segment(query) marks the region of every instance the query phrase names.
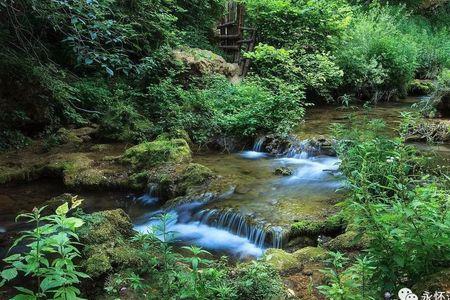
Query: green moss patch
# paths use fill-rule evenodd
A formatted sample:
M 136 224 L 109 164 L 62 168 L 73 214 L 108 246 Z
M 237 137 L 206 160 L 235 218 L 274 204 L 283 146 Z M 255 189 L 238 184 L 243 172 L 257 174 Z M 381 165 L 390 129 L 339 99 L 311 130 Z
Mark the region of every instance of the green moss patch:
M 344 224 L 342 217 L 338 214 L 331 216 L 324 220 L 302 220 L 295 223 L 291 226 L 291 237 L 302 236 L 317 236 L 321 234 L 330 234 L 338 232 L 343 230 Z
M 101 276 L 114 270 L 114 271 L 131 268 L 140 268 L 144 265 L 145 257 L 150 253 L 145 253 L 138 247 L 131 242 L 132 238 L 135 234 L 131 221 L 127 215 L 120 209 L 99 212 L 88 215 L 82 215 L 81 218 L 85 221 L 85 225 L 81 229 L 79 234 L 81 242 L 84 244 L 83 255 L 83 266 L 86 272 L 93 278 Z
M 142 143 L 128 149 L 127 149 L 122 157 L 123 162 L 131 164 L 133 168 L 140 168 L 140 169 L 152 167 L 167 163 L 179 163 L 191 161 L 191 152 L 188 143 L 183 139 L 173 139 L 169 140 L 162 138 L 160 138 L 154 141 Z

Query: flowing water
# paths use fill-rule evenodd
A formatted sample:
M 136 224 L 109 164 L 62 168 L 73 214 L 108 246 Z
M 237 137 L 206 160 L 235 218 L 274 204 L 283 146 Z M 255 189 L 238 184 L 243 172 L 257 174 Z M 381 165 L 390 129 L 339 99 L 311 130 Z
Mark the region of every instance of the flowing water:
M 291 223 L 297 220 L 325 218 L 334 208 L 333 204 L 343 195 L 335 191 L 342 186 L 342 179 L 337 172 L 339 162 L 337 158 L 323 155 L 313 156 L 302 147 L 294 147 L 298 150 L 291 149 L 285 157 L 274 157 L 264 152 L 264 139 L 258 139 L 252 150 L 233 154 L 221 154 L 197 155 L 195 161 L 209 167 L 220 175 L 232 177 L 237 184 L 235 192 L 217 201 L 202 201 L 184 204 L 167 211 L 172 217 L 167 230 L 178 232 L 177 240 L 186 244 L 194 244 L 216 251 L 224 251 L 241 258 L 261 255 L 264 248 L 270 247 L 281 248 Z M 164 211 L 159 211 L 136 220 L 136 228 L 141 231 L 146 231 L 160 221 L 151 218 Z M 274 170 L 279 167 L 286 167 L 293 171 L 291 176 L 274 176 Z
M 367 112 L 359 108 L 342 110 L 334 107 L 322 107 L 309 110 L 304 124 L 300 125 L 296 131 L 299 140 L 282 156 L 275 157 L 264 152 L 266 139 L 262 138 L 256 140 L 253 148 L 240 153 L 228 154 L 213 153 L 196 155 L 193 160 L 210 168 L 221 176 L 231 178 L 236 183 L 232 193 L 225 195 L 218 200 L 208 201 L 201 199 L 165 210 L 157 194 L 157 186 L 150 186 L 148 192 L 142 195 L 130 195 L 109 191 L 93 193 L 78 193 L 84 199 L 89 212 L 122 207 L 131 217 L 138 231 L 145 232 L 162 223 L 158 216 L 162 213 L 169 213 L 171 217 L 167 222 L 169 230 L 177 232 L 176 239 L 180 244 L 194 244 L 219 254 L 231 255 L 238 258 L 259 257 L 267 247 L 281 248 L 286 244 L 289 225 L 296 221 L 324 218 L 335 210 L 334 204 L 345 196 L 342 190 L 343 180 L 338 171 L 339 159 L 321 154 L 321 150 L 310 146 L 306 140 L 313 136 L 329 134 L 329 123 L 348 123 L 347 113 L 352 111 L 361 121 Z M 68 191 L 63 188 L 61 183 L 55 180 L 41 180 L 25 184 L 0 186 L 0 233 L 21 229 L 14 222 L 14 217 L 18 212 L 28 210 L 40 205 L 46 200 Z M 384 118 L 391 128 L 396 126 L 401 112 L 407 109 L 417 99 L 408 99 L 404 102 L 382 104 L 369 111 L 369 117 Z M 445 144 L 434 149 L 445 157 L 450 157 L 450 147 Z M 274 171 L 280 167 L 288 168 L 293 173 L 288 176 L 275 175 Z M 429 152 L 429 146 L 418 145 Z M 2 246 L 0 234 L 0 251 Z

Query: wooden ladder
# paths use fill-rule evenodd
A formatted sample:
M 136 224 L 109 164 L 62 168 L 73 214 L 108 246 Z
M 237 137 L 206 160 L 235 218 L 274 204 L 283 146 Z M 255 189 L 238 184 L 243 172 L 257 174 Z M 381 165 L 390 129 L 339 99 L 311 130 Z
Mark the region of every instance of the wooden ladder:
M 255 46 L 256 34 L 255 28 L 244 27 L 244 21 L 245 9 L 243 5 L 231 0 L 227 2 L 226 13 L 217 27 L 220 31 L 219 36 L 219 48 L 230 54 L 233 58 L 234 63 L 238 63 L 240 68 L 240 75 L 245 76 L 249 70 L 250 60 L 242 57 L 242 51 L 248 52 L 253 51 Z

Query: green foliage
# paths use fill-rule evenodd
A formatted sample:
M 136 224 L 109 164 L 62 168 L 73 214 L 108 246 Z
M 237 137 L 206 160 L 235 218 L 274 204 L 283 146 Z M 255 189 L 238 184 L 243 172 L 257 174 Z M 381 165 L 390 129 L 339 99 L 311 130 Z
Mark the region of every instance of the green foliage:
M 24 219 L 29 223 L 33 223 L 36 227 L 31 230 L 23 231 L 20 237 L 16 239 L 11 248 L 12 249 L 26 242 L 27 251 L 21 253 L 13 254 L 3 260 L 8 264 L 1 273 L 2 280 L 0 286 L 12 280 L 22 273 L 26 277 L 36 279 L 37 286 L 35 291 L 20 287 L 15 287 L 20 293 L 12 299 L 38 299 L 42 298 L 67 299 L 79 299 L 80 291 L 77 287 L 81 278 L 87 278 L 87 275 L 77 270 L 78 266 L 73 262 L 81 254 L 76 247 L 78 238 L 76 230 L 83 225 L 83 221 L 75 217 L 70 217 L 66 215 L 83 201 L 74 197 L 70 207 L 67 202 L 58 207 L 53 215 L 43 216 L 42 213 L 45 207 L 39 209 L 35 208 L 32 212 L 19 215 L 16 219 Z
M 19 149 L 26 146 L 30 144 L 30 139 L 22 134 L 20 131 L 14 130 L 9 130 L 8 129 L 0 131 L 0 152 L 4 150 L 13 149 Z
M 237 293 L 238 299 L 247 299 L 251 300 L 262 299 L 282 299 L 284 295 L 283 287 L 280 284 L 281 279 L 277 271 L 270 265 L 255 261 L 254 261 L 246 265 L 241 266 L 238 270 L 235 278 L 234 279 L 237 285 Z
M 391 139 L 386 137 L 383 131 L 385 125 L 382 120 L 374 119 L 367 122 L 366 128 L 362 129 L 358 126 L 351 128 L 345 128 L 345 126 L 340 124 L 335 124 L 333 129 L 335 137 L 341 141 L 337 146 L 337 151 L 342 160 L 340 167 L 347 179 L 348 184 L 353 188 L 352 197 L 357 202 L 384 202 L 402 198 L 409 190 L 412 175 L 418 175 L 421 169 L 423 160 L 420 156 L 416 155 L 417 151 L 411 146 L 404 144 L 402 139 Z
M 3 24 L 2 29 L 17 33 L 8 36 L 8 40 L 22 50 L 32 53 L 37 57 L 41 57 L 48 53 L 47 49 L 52 47 L 56 60 L 62 63 L 69 61 L 76 66 L 85 70 L 100 69 L 110 76 L 120 73 L 125 74 L 136 71 L 140 59 L 150 56 L 163 45 L 175 45 L 182 41 L 179 37 L 195 36 L 197 41 L 203 41 L 206 45 L 211 32 L 212 26 L 222 13 L 224 6 L 224 0 L 184 1 L 170 1 L 160 0 L 150 1 L 142 0 L 130 1 L 108 0 L 80 1 L 62 1 L 56 0 L 46 1 L 22 0 L 5 3 L 4 9 L 9 13 L 2 18 Z M 48 33 L 52 33 L 52 38 L 47 37 Z M 55 38 L 58 43 L 54 48 Z
M 335 38 L 339 36 L 346 27 L 350 19 L 350 8 L 345 1 L 336 0 L 330 1 L 321 0 L 317 1 L 301 0 L 302 1 L 280 0 L 243 0 L 246 6 L 246 12 L 249 23 L 257 29 L 260 41 L 279 48 L 284 47 L 289 48 L 295 45 L 315 51 L 328 49 L 332 44 Z
M 377 289 L 390 290 L 405 285 L 410 286 L 428 274 L 435 272 L 437 267 L 449 264 L 450 258 L 444 249 L 450 247 L 448 235 L 450 223 L 448 184 L 441 181 L 447 178 L 435 170 L 436 176 L 426 174 L 426 159 L 420 156 L 414 148 L 404 144 L 402 139 L 391 139 L 381 133 L 382 127 L 378 121 L 371 121 L 368 126 L 355 129 L 345 129 L 341 126 L 336 128 L 335 133 L 340 140 L 337 150 L 342 161 L 341 168 L 346 176 L 351 189 L 350 197 L 345 206 L 345 212 L 359 233 L 365 233 L 369 242 L 368 250 L 377 267 L 374 278 L 373 284 Z
M 376 6 L 366 11 L 358 11 L 353 19 L 351 24 L 345 33 L 335 53 L 339 65 L 345 73 L 344 82 L 348 89 L 354 91 L 359 98 L 368 99 L 376 102 L 382 99 L 389 99 L 395 95 L 403 96 L 406 92 L 406 87 L 413 78 L 417 65 L 417 48 L 413 41 L 399 30 L 400 24 L 405 17 L 403 10 L 390 7 L 380 7 Z
M 176 23 L 181 30 L 181 38 L 182 42 L 189 46 L 197 48 L 212 50 L 216 50 L 214 46 L 211 45 L 210 40 L 213 40 L 213 34 L 212 29 L 216 26 L 217 22 L 223 14 L 226 2 L 225 0 L 203 0 L 199 1 L 193 0 L 177 0 L 176 2 L 178 7 L 174 14 L 178 18 Z
M 450 36 L 448 26 L 437 25 L 432 23 L 430 20 L 419 16 L 413 16 L 402 20 L 401 29 L 405 34 L 410 36 L 410 39 L 418 50 L 418 65 L 416 71 L 416 77 L 433 79 L 437 77 L 440 72 L 445 68 L 450 68 Z
M 330 252 L 331 258 L 327 262 L 330 266 L 330 267 L 321 271 L 325 274 L 328 285 L 319 286 L 318 289 L 327 299 L 344 300 L 355 300 L 376 299 L 374 291 L 371 288 L 371 280 L 373 279 L 375 268 L 374 261 L 369 257 L 365 256 L 357 259 L 350 267 L 347 266 L 348 260 L 344 255 L 339 252 Z
M 257 75 L 271 79 L 275 77 L 283 80 L 297 89 L 306 89 L 308 96 L 315 98 L 319 97 L 328 101 L 332 100 L 332 92 L 341 84 L 343 73 L 336 64 L 334 57 L 330 52 L 333 48 L 350 21 L 350 7 L 343 1 L 309 1 L 271 0 L 261 1 L 245 0 L 249 22 L 257 28 L 260 43 L 253 52 L 244 55 L 252 61 L 251 68 Z
M 142 143 L 130 148 L 126 150 L 122 158 L 123 161 L 129 163 L 134 167 L 141 168 L 156 166 L 169 162 L 177 163 L 189 161 L 191 158 L 191 153 L 188 143 L 183 139 L 172 139 L 168 140 L 164 136 L 160 136 L 155 141 Z
M 287 84 L 302 90 L 303 86 L 310 94 L 312 93 L 329 101 L 332 100 L 331 92 L 335 90 L 341 83 L 343 74 L 334 62 L 334 58 L 328 53 L 307 53 L 304 49 L 287 50 L 283 48 L 277 49 L 272 46 L 264 44 L 258 44 L 253 52 L 246 53 L 245 57 L 249 58 L 252 62 L 252 70 L 259 76 L 274 80 L 279 79 L 285 80 Z
M 109 107 L 100 122 L 99 132 L 100 136 L 107 139 L 128 142 L 126 141 L 137 142 L 141 142 L 150 138 L 155 135 L 155 129 L 152 123 L 135 109 L 131 104 L 124 102 L 116 102 Z
M 67 82 L 70 77 L 68 73 L 60 69 L 56 69 L 55 65 L 51 64 L 43 65 L 32 59 L 22 56 L 0 52 L 0 105 L 2 108 L 0 112 L 0 128 L 5 131 L 5 137 L 10 137 L 4 141 L 12 140 L 23 141 L 20 137 L 20 133 L 28 136 L 37 134 L 46 130 L 68 122 L 79 124 L 84 121 L 73 105 L 79 100 L 75 97 L 75 90 Z
M 407 278 L 408 283 L 417 283 L 426 275 L 435 272 L 437 267 L 447 264 L 450 260 L 447 249 L 450 245 L 448 234 L 450 227 L 450 218 L 448 192 L 437 188 L 433 183 L 413 188 L 403 199 L 393 200 L 388 204 L 381 203 L 367 204 L 352 203 L 351 209 L 359 216 L 354 220 L 359 228 L 363 228 L 372 239 L 369 249 L 370 253 L 374 258 L 379 269 L 376 273 L 377 283 L 384 288 L 390 289 L 404 284 L 401 278 Z
M 259 134 L 268 132 L 287 133 L 299 122 L 303 115 L 302 98 L 302 91 L 293 90 L 286 84 L 280 81 L 276 90 L 270 89 L 263 84 L 257 82 L 265 82 L 256 78 L 250 78 L 239 84 L 232 84 L 222 77 L 217 76 L 203 79 L 198 83 L 186 89 L 170 80 L 166 80 L 159 84 L 149 86 L 149 95 L 151 99 L 158 99 L 158 101 L 147 101 L 142 104 L 144 110 L 150 114 L 156 114 L 155 118 L 165 131 L 174 132 L 185 130 L 195 143 L 201 144 L 211 142 L 220 135 L 240 138 L 245 137 L 253 137 Z
M 145 274 L 137 274 L 127 270 L 109 277 L 105 287 L 107 292 L 112 295 L 118 295 L 121 288 L 126 287 L 132 289 L 139 297 L 147 299 L 249 299 L 279 299 L 283 294 L 283 285 L 277 272 L 269 266 L 259 262 L 243 265 L 233 274 L 224 260 L 214 261 L 209 259 L 210 253 L 195 246 L 181 247 L 186 253 L 182 256 L 173 251 L 172 244 L 177 238 L 177 233 L 170 230 L 170 225 L 175 221 L 169 213 L 154 217 L 155 225 L 145 234 L 137 234 L 132 241 L 141 245 L 142 249 L 148 253 L 149 261 L 145 268 Z

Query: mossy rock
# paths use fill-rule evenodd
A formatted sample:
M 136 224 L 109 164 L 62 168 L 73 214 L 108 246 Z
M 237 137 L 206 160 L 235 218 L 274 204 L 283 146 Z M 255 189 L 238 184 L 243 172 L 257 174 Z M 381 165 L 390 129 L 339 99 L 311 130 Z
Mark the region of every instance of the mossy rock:
M 87 245 L 97 245 L 108 242 L 112 242 L 112 244 L 118 244 L 123 240 L 121 239 L 132 237 L 135 233 L 133 229 L 133 225 L 128 215 L 121 209 L 104 211 L 82 216 L 82 218 L 85 222 L 85 226 L 80 229 L 79 235 L 82 242 Z
M 183 189 L 183 193 L 188 193 L 194 188 L 205 184 L 214 176 L 214 172 L 207 167 L 200 164 L 194 163 L 190 163 L 183 172 L 181 176 L 181 180 L 180 185 L 182 191 Z
M 222 74 L 228 77 L 239 77 L 239 68 L 237 64 L 233 64 L 229 63 L 222 57 L 208 50 L 200 49 L 196 48 L 182 47 L 184 48 L 177 49 L 173 51 L 173 58 L 177 61 L 181 63 L 186 66 L 187 70 L 190 70 L 190 73 L 201 76 L 215 73 Z
M 358 234 L 358 232 L 351 230 L 349 230 L 342 234 L 337 236 L 324 245 L 329 249 L 335 251 L 350 251 L 366 249 L 370 243 L 370 239 L 366 235 L 362 234 Z
M 79 144 L 83 142 L 83 139 L 76 134 L 75 132 L 65 128 L 60 128 L 57 132 L 57 137 L 60 142 L 64 144 L 68 143 Z
M 133 186 L 133 182 L 129 180 L 128 171 L 126 167 L 113 161 L 104 161 L 100 158 L 91 158 L 87 153 L 71 153 L 67 155 L 58 154 L 57 156 L 51 157 L 52 162 L 46 165 L 44 169 L 46 173 L 53 174 L 54 177 L 62 177 L 65 185 L 71 188 L 79 190 L 79 189 L 98 190 L 102 188 L 112 188 L 137 189 L 137 185 Z M 146 187 L 144 186 L 139 186 L 139 189 Z
M 298 250 L 291 254 L 297 259 L 297 260 L 303 263 L 312 262 L 320 262 L 326 260 L 329 256 L 328 251 L 323 248 L 319 247 L 313 247 L 309 246 L 311 247 L 306 247 Z
M 130 219 L 122 209 L 117 209 L 79 216 L 85 221 L 85 225 L 81 227 L 79 232 L 80 240 L 84 247 L 82 252 L 84 260 L 82 264 L 87 274 L 94 278 L 105 274 L 112 271 L 120 270 L 129 268 L 140 269 L 144 266 L 145 258 L 148 254 L 131 242 L 132 238 L 136 233 Z
M 112 264 L 117 267 L 121 268 L 126 267 L 126 268 L 141 269 L 143 266 L 145 261 L 145 257 L 149 255 L 138 249 L 130 246 L 130 245 L 126 243 L 109 250 L 108 252 Z
M 168 140 L 164 138 L 158 138 L 157 140 L 150 142 L 145 142 L 127 149 L 122 157 L 123 162 L 131 164 L 134 169 L 142 169 L 149 168 L 167 163 L 178 163 L 189 162 L 191 159 L 191 151 L 187 142 L 183 139 L 174 139 Z
M 45 167 L 36 166 L 24 167 L 19 168 L 15 167 L 10 167 L 12 168 L 0 166 L 0 184 L 11 182 L 17 182 L 30 181 L 35 179 L 41 176 Z
M 313 237 L 317 236 L 321 234 L 332 234 L 343 230 L 344 226 L 344 222 L 340 214 L 336 214 L 329 217 L 324 220 L 302 220 L 294 223 L 291 227 L 291 237 L 304 236 L 308 236 Z
M 109 258 L 107 254 L 103 251 L 97 251 L 87 258 L 87 259 L 83 264 L 85 270 L 88 275 L 94 278 L 102 275 L 107 273 L 112 270 L 112 266 Z
M 274 174 L 277 175 L 286 176 L 290 176 L 294 173 L 293 172 L 290 168 L 286 167 L 279 167 L 275 169 Z
M 408 94 L 418 96 L 429 95 L 434 92 L 435 88 L 435 84 L 430 80 L 426 80 L 414 79 L 409 85 L 408 90 Z
M 63 179 L 66 186 L 75 188 L 80 187 L 93 187 L 106 186 L 109 184 L 108 179 L 105 175 L 103 169 L 95 168 L 93 166 L 95 162 L 86 155 L 81 153 L 77 153 L 68 158 L 66 161 L 56 162 L 53 167 L 57 167 L 56 163 L 60 165 L 59 166 L 63 171 Z
M 289 270 L 300 266 L 299 262 L 296 257 L 292 254 L 280 249 L 271 248 L 266 250 L 264 254 L 263 259 L 266 263 L 270 265 L 277 270 L 281 272 Z

